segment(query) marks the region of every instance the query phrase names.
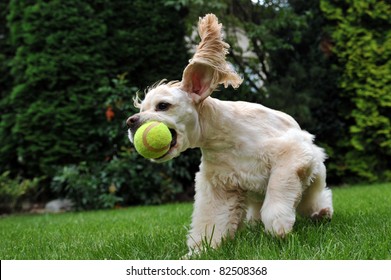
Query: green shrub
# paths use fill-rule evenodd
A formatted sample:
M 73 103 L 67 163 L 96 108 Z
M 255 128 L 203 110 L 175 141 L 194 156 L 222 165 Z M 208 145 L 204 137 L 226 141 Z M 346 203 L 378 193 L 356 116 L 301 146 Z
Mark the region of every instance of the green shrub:
M 19 206 L 20 201 L 21 202 L 22 198 L 26 196 L 26 194 L 30 193 L 37 189 L 40 178 L 34 178 L 33 180 L 18 178 L 20 177 L 14 178 L 10 178 L 10 171 L 5 171 L 0 176 L 0 213 L 5 212 L 14 212 Z
M 147 160 L 142 158 L 135 152 L 134 148 L 123 148 L 123 150 L 114 158 L 108 162 L 93 164 L 84 162 L 77 165 L 71 165 L 59 168 L 56 175 L 53 179 L 51 185 L 51 190 L 59 196 L 71 199 L 74 203 L 76 209 L 81 210 L 112 208 L 117 205 L 122 205 L 124 206 L 146 204 L 144 205 L 158 204 L 173 201 L 178 194 L 183 192 L 183 178 L 186 182 L 190 179 L 189 173 L 185 166 L 180 167 L 174 160 L 164 164 L 153 164 Z
M 337 58 L 336 66 L 340 69 L 341 75 L 337 82 L 343 98 L 349 99 L 351 109 L 346 116 L 346 122 L 348 126 L 348 136 L 346 140 L 349 144 L 344 158 L 346 169 L 362 180 L 374 181 L 379 180 L 390 180 L 391 158 L 391 42 L 391 21 L 389 15 L 391 11 L 391 6 L 390 2 L 377 0 L 363 1 L 357 0 L 331 1 L 321 0 L 321 8 L 329 22 L 330 33 L 333 40 L 333 52 Z
M 53 178 L 51 186 L 53 191 L 55 191 L 58 195 L 66 197 L 72 200 L 76 209 L 78 210 L 85 209 L 85 210 L 106 208 L 113 208 L 116 203 L 121 201 L 120 197 L 116 196 L 116 187 L 109 183 L 110 179 L 106 177 L 106 174 L 99 165 L 95 166 L 87 165 L 84 161 L 78 165 L 72 165 L 63 167 L 58 171 L 56 176 Z
M 8 149 L 15 148 L 18 165 L 13 167 L 24 173 L 23 176 L 30 177 L 44 174 L 50 177 L 54 173 L 53 165 L 76 163 L 83 160 L 99 160 L 99 145 L 95 146 L 89 143 L 100 142 L 92 126 L 101 121 L 93 113 L 97 105 L 105 98 L 96 94 L 96 89 L 105 83 L 107 61 L 104 56 L 106 48 L 106 26 L 99 18 L 99 14 L 89 3 L 72 0 L 66 2 L 55 0 L 53 1 L 36 1 L 30 2 L 10 1 L 8 19 L 8 24 L 15 53 L 11 61 L 11 71 L 14 81 L 11 93 L 7 97 L 8 105 L 11 109 L 4 118 L 6 127 L 11 127 L 11 139 L 6 142 L 15 143 L 6 145 Z
M 131 84 L 141 88 L 151 84 L 162 78 L 179 79 L 188 57 L 184 39 L 183 13 L 163 4 L 166 0 L 152 1 L 69 1 L 24 1 L 11 0 L 1 5 L 0 22 L 0 45 L 3 52 L 0 56 L 0 83 L 1 89 L 0 114 L 0 174 L 9 169 L 12 175 L 19 174 L 25 178 L 44 175 L 57 193 L 77 199 L 78 207 L 87 209 L 112 206 L 123 198 L 114 193 L 107 194 L 107 184 L 112 187 L 110 180 L 103 175 L 107 168 L 114 174 L 113 166 L 126 162 L 118 152 L 131 145 L 127 139 L 125 119 L 136 111 L 132 107 L 132 97 L 136 88 L 124 86 L 116 79 L 110 84 L 114 74 L 127 72 Z M 50 188 L 46 188 L 41 196 L 47 199 L 53 195 Z M 146 199 L 133 200 L 141 203 Z M 153 203 L 164 199 L 155 198 Z M 98 198 L 93 198 L 94 190 Z M 151 163 L 144 161 L 143 166 Z M 81 195 L 86 195 L 84 202 Z

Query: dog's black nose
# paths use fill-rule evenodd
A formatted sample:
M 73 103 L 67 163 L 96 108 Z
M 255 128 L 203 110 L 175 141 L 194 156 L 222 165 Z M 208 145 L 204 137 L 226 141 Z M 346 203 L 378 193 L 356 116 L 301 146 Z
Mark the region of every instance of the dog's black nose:
M 128 118 L 126 122 L 128 128 L 132 129 L 133 128 L 136 126 L 140 119 L 140 117 L 137 113 L 136 115 L 134 115 Z

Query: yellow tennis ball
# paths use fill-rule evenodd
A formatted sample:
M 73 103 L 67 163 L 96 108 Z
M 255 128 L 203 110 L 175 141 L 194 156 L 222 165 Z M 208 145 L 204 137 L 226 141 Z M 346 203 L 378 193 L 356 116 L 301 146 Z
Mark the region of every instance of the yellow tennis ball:
M 154 121 L 143 124 L 140 128 L 137 129 L 134 138 L 134 145 L 137 152 L 145 158 L 154 159 L 161 157 L 169 151 L 172 138 L 171 132 L 167 126 L 163 123 Z

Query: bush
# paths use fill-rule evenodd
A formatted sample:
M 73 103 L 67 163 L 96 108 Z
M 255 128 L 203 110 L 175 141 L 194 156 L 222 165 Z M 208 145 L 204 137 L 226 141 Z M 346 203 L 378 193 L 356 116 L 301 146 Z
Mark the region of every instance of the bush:
M 333 44 L 332 50 L 337 58 L 336 66 L 340 69 L 341 75 L 337 82 L 343 98 L 347 98 L 350 102 L 351 109 L 346 115 L 346 122 L 349 126 L 347 134 L 348 149 L 344 158 L 347 171 L 352 173 L 362 181 L 391 180 L 391 163 L 390 159 L 391 153 L 391 94 L 391 23 L 389 15 L 391 8 L 390 2 L 373 0 L 367 1 L 354 0 L 338 1 L 329 1 L 321 0 L 321 6 L 322 10 L 329 21 L 329 28 Z
M 71 165 L 59 168 L 56 176 L 52 179 L 51 188 L 57 195 L 71 199 L 74 205 L 77 210 L 86 210 L 112 208 L 116 206 L 143 205 L 159 204 L 172 201 L 184 190 L 184 181 L 189 181 L 190 177 L 188 170 L 184 167 L 180 167 L 173 161 L 163 164 L 153 164 L 147 160 L 140 157 L 133 148 L 125 148 L 113 159 L 110 162 L 93 164 L 84 162 L 78 165 Z
M 103 173 L 108 169 L 114 174 L 113 166 L 126 161 L 118 153 L 131 144 L 126 137 L 125 119 L 134 112 L 131 98 L 136 89 L 121 84 L 117 78 L 110 84 L 114 73 L 128 72 L 131 84 L 143 87 L 163 78 L 179 79 L 188 58 L 184 40 L 183 14 L 164 4 L 166 0 L 152 1 L 69 1 L 22 1 L 10 0 L 0 6 L 0 42 L 2 53 L 0 57 L 0 73 L 4 74 L 0 79 L 1 92 L 0 109 L 0 138 L 2 142 L 0 149 L 0 174 L 9 169 L 12 176 L 20 175 L 26 178 L 45 175 L 55 193 L 79 199 L 77 203 L 79 208 L 111 207 L 121 199 L 126 203 L 117 193 L 107 193 L 107 179 Z M 46 188 L 42 193 L 45 200 L 52 196 L 51 189 Z M 167 198 L 153 198 L 153 203 Z M 134 199 L 140 203 L 148 198 Z M 81 195 L 87 196 L 83 201 Z
M 114 185 L 108 183 L 110 179 L 105 174 L 100 166 L 88 166 L 84 161 L 77 166 L 75 165 L 66 166 L 61 168 L 53 179 L 51 186 L 54 191 L 61 196 L 64 196 L 72 200 L 76 209 L 80 210 L 83 209 L 91 209 L 112 208 L 116 203 L 121 201 L 120 197 L 116 196 L 116 189 Z
M 21 199 L 26 196 L 26 194 L 33 192 L 37 187 L 40 180 L 38 177 L 32 180 L 19 178 L 20 177 L 14 178 L 10 178 L 10 172 L 6 171 L 0 175 L 0 213 L 7 212 L 13 212 L 19 207 L 19 203 L 23 200 Z
M 99 146 L 89 146 L 90 143 L 100 142 L 92 127 L 100 121 L 93 114 L 95 107 L 103 101 L 104 97 L 96 95 L 96 89 L 106 83 L 105 79 L 107 62 L 104 56 L 106 48 L 106 27 L 90 4 L 74 0 L 66 2 L 55 0 L 27 2 L 10 1 L 8 18 L 8 24 L 15 53 L 11 61 L 11 71 L 14 81 L 11 93 L 7 97 L 8 105 L 11 109 L 3 119 L 6 130 L 0 130 L 1 133 L 11 132 L 11 138 L 6 148 L 16 150 L 17 163 L 21 166 L 13 166 L 15 173 L 23 173 L 23 176 L 30 177 L 44 174 L 50 177 L 54 172 L 53 165 L 76 163 L 83 160 L 99 160 Z M 2 154 L 15 155 L 8 150 L 1 149 Z

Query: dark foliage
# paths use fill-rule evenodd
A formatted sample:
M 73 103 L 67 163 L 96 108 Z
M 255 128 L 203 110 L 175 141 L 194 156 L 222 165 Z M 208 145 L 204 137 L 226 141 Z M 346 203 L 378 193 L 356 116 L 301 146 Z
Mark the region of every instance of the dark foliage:
M 135 204 L 156 204 L 176 199 L 191 191 L 194 174 L 198 169 L 200 154 L 198 150 L 188 151 L 173 161 L 160 165 L 153 164 L 137 155 L 127 139 L 125 120 L 136 111 L 132 104 L 133 94 L 162 79 L 179 80 L 189 57 L 185 34 L 194 35 L 194 24 L 200 16 L 213 11 L 224 25 L 225 37 L 232 47 L 229 58 L 245 81 L 238 90 L 222 89 L 213 94 L 220 99 L 241 100 L 260 103 L 285 112 L 297 119 L 302 128 L 316 135 L 316 143 L 325 148 L 329 156 L 327 163 L 329 183 L 338 184 L 355 180 L 388 180 L 390 176 L 390 57 L 389 4 L 385 1 L 343 1 L 269 0 L 265 1 L 235 0 L 208 1 L 204 0 L 112 1 L 97 0 L 79 1 L 24 1 L 10 0 L 0 2 L 0 171 L 2 182 L 0 199 L 11 196 L 14 204 L 19 201 L 18 196 L 28 193 L 35 198 L 46 199 L 55 196 L 66 196 L 72 198 L 79 209 L 92 209 Z M 199 43 L 197 36 L 191 36 L 191 44 Z

